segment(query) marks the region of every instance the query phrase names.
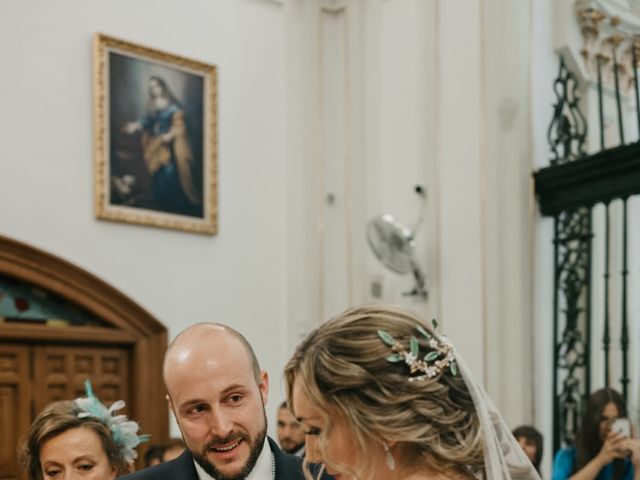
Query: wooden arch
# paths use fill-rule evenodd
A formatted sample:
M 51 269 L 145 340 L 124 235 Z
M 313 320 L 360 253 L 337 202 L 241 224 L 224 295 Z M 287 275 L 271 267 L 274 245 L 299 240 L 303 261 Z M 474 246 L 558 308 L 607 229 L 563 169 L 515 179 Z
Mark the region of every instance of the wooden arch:
M 67 261 L 18 241 L 0 235 L 0 274 L 22 280 L 54 293 L 91 313 L 111 327 L 83 326 L 69 326 L 62 328 L 54 328 L 43 325 L 29 325 L 22 323 L 0 323 L 0 342 L 7 344 L 23 342 L 34 342 L 73 345 L 87 344 L 100 345 L 118 345 L 126 348 L 130 352 L 129 375 L 129 388 L 131 403 L 128 407 L 129 416 L 141 423 L 144 433 L 150 433 L 154 442 L 160 442 L 168 439 L 168 414 L 161 372 L 163 355 L 167 347 L 167 331 L 165 326 L 139 305 L 107 283 L 75 265 Z

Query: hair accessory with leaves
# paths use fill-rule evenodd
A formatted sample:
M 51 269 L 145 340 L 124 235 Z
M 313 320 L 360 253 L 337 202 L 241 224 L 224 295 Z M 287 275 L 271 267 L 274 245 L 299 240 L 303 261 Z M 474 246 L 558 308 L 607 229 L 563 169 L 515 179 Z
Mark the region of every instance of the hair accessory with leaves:
M 457 376 L 457 367 L 455 359 L 453 345 L 444 337 L 439 337 L 435 332 L 438 326 L 437 321 L 432 319 L 433 333 L 427 332 L 421 325 L 417 324 L 417 331 L 427 339 L 430 350 L 420 359 L 419 343 L 417 338 L 412 335 L 410 340 L 409 351 L 390 334 L 384 330 L 378 330 L 378 335 L 384 343 L 391 347 L 393 353 L 384 358 L 389 362 L 394 363 L 403 361 L 410 369 L 410 374 L 413 375 L 419 372 L 419 375 L 409 377 L 409 381 L 419 381 L 435 377 L 447 368 L 453 376 Z
M 81 411 L 77 416 L 81 418 L 93 417 L 105 424 L 110 430 L 116 445 L 120 446 L 123 457 L 127 462 L 133 462 L 137 457 L 137 453 L 135 449 L 139 444 L 150 439 L 150 435 L 137 435 L 139 428 L 138 422 L 127 420 L 126 415 L 116 415 L 116 412 L 125 406 L 125 402 L 121 400 L 116 401 L 108 408 L 100 402 L 93 392 L 92 386 L 90 380 L 85 380 L 86 398 L 78 398 L 73 402 Z

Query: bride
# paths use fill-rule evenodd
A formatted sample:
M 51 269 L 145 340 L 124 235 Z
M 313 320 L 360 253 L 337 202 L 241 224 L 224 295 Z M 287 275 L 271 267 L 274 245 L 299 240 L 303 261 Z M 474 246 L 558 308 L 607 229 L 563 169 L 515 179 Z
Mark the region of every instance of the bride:
M 539 476 L 519 446 L 483 389 L 474 379 L 461 357 L 447 339 L 425 324 L 410 312 L 392 306 L 365 306 L 349 310 L 317 328 L 299 345 L 285 369 L 289 405 L 306 431 L 306 463 L 323 463 L 326 471 L 337 479 L 396 480 L 486 479 L 491 480 L 526 479 L 539 480 Z

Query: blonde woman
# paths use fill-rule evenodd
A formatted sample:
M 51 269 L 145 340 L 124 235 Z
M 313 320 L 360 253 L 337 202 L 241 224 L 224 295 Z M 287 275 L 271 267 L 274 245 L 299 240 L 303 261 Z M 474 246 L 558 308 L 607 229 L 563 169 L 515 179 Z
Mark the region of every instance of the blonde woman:
M 300 344 L 285 369 L 289 405 L 306 431 L 306 462 L 323 462 L 327 472 L 337 479 L 392 480 L 488 479 L 493 480 L 540 478 L 480 385 L 475 382 L 463 361 L 450 342 L 411 313 L 393 306 L 364 306 L 349 310 L 317 328 Z

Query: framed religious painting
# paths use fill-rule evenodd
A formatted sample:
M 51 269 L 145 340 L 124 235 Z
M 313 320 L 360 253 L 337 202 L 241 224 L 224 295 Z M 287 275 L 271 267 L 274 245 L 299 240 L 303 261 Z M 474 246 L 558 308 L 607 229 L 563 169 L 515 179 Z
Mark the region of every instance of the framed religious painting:
M 97 218 L 207 234 L 217 234 L 217 71 L 215 66 L 100 34 L 96 34 L 94 49 L 95 157 L 95 209 Z

